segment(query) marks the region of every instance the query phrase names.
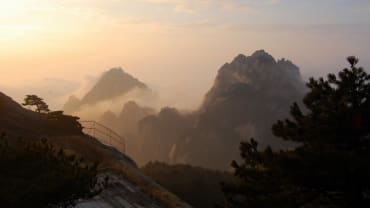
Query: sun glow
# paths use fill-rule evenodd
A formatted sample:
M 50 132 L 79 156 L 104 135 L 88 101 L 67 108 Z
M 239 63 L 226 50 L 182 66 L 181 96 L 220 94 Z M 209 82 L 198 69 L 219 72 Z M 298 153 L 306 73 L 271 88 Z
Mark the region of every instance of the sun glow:
M 2 42 L 8 42 L 23 36 L 27 35 L 31 35 L 33 31 L 40 29 L 40 27 L 35 20 L 36 14 L 31 14 L 36 12 L 35 8 L 40 5 L 40 1 L 15 0 L 10 1 L 4 0 L 0 0 L 0 33 Z
M 9 18 L 17 16 L 20 14 L 22 14 L 26 9 L 27 11 L 27 2 L 24 0 L 16 0 L 10 1 L 6 0 L 2 0 L 1 2 L 0 0 L 0 17 L 1 19 L 5 18 Z

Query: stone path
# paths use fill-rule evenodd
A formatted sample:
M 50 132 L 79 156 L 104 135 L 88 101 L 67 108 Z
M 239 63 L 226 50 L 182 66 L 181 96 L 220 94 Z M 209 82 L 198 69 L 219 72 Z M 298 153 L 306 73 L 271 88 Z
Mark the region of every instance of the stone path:
M 103 178 L 109 177 L 107 188 L 103 190 L 100 194 L 91 199 L 78 202 L 75 208 L 159 208 L 164 207 L 157 202 L 151 199 L 145 194 L 127 180 L 120 176 L 112 173 L 104 173 L 99 176 L 100 181 L 105 179 Z

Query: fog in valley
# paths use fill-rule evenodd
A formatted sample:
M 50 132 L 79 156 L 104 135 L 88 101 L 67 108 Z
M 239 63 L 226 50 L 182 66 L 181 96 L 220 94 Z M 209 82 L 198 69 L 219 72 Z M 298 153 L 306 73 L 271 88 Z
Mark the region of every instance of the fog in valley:
M 307 90 L 305 83 L 307 79 L 300 68 L 291 60 L 283 58 L 279 59 L 274 57 L 264 50 L 258 50 L 249 55 L 240 54 L 220 67 L 214 76 L 214 80 L 204 92 L 192 91 L 191 87 L 184 93 L 174 87 L 163 91 L 130 74 L 128 70 L 121 67 L 111 68 L 96 76 L 87 75 L 81 82 L 56 79 L 46 79 L 36 83 L 31 83 L 26 87 L 4 88 L 21 102 L 25 94 L 37 94 L 41 96 L 56 110 L 62 110 L 67 114 L 77 116 L 83 121 L 96 121 L 115 131 L 126 140 L 127 152 L 140 165 L 144 165 L 150 161 L 159 161 L 171 164 L 192 164 L 214 169 L 227 170 L 232 159 L 237 158 L 239 143 L 253 137 L 257 139 L 262 147 L 270 146 L 276 150 L 294 147 L 293 143 L 285 142 L 274 137 L 269 130 L 271 125 L 277 120 L 288 116 L 289 106 L 294 102 L 301 102 L 304 94 Z M 202 95 L 199 101 L 197 93 Z
M 110 207 L 203 207 L 275 207 L 279 208 L 314 207 L 370 207 L 370 171 L 365 162 L 370 159 L 369 131 L 370 105 L 370 2 L 366 0 L 296 1 L 288 0 L 60 0 L 0 0 L 0 169 L 0 199 L 6 207 L 23 208 L 31 204 L 35 207 Z

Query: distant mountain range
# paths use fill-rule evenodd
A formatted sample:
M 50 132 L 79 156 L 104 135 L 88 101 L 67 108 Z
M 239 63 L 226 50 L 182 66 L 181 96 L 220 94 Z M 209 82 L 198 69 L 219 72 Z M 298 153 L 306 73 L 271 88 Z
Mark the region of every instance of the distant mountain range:
M 125 103 L 120 113 L 117 115 L 111 111 L 107 111 L 100 117 L 99 122 L 113 129 L 121 135 L 126 138 L 127 153 L 134 158 L 138 158 L 140 157 L 139 153 L 141 152 L 141 147 L 144 145 L 140 142 L 140 138 L 137 137 L 139 129 L 138 122 L 144 118 L 156 113 L 154 109 L 147 107 L 143 107 L 138 104 L 134 101 L 129 101 Z
M 201 106 L 192 112 L 184 113 L 177 109 L 169 107 L 165 107 L 156 113 L 153 109 L 141 106 L 133 101 L 128 102 L 123 108 L 122 112 L 118 115 L 108 110 L 100 119 L 101 122 L 111 127 L 118 132 L 128 138 L 128 151 L 140 165 L 152 160 L 157 160 L 169 163 L 185 163 L 218 169 L 228 169 L 231 161 L 239 157 L 239 145 L 242 140 L 249 140 L 252 136 L 259 142 L 261 147 L 271 146 L 275 149 L 288 148 L 295 144 L 287 143 L 274 137 L 271 132 L 271 127 L 273 123 L 288 116 L 289 108 L 293 102 L 300 102 L 306 90 L 298 67 L 288 60 L 282 59 L 278 60 L 263 50 L 258 50 L 250 56 L 238 55 L 229 63 L 224 64 L 219 70 L 213 85 L 205 95 Z M 93 89 L 80 101 L 72 96 L 65 107 L 75 108 L 84 104 L 91 104 L 105 100 L 109 100 L 126 93 L 131 89 L 136 88 L 148 90 L 146 85 L 119 69 L 113 69 L 105 73 Z
M 271 145 L 274 149 L 286 148 L 292 145 L 273 137 L 271 127 L 273 123 L 288 116 L 289 107 L 292 103 L 301 101 L 305 91 L 305 86 L 300 75 L 299 68 L 290 61 L 284 59 L 276 60 L 266 52 L 262 50 L 254 52 L 251 56 L 239 55 L 230 63 L 224 64 L 219 71 L 212 87 L 205 96 L 203 103 L 199 109 L 191 113 L 181 114 L 175 109 L 165 108 L 155 116 L 145 118 L 139 122 L 140 128 L 139 137 L 143 145 L 141 162 L 158 159 L 165 162 L 176 163 L 188 163 L 201 166 L 220 169 L 227 169 L 232 160 L 238 158 L 239 143 L 243 140 L 248 140 L 253 136 L 264 147 Z
M 27 141 L 35 141 L 47 142 L 49 148 L 56 153 L 61 149 L 68 152 L 69 158 L 82 158 L 83 163 L 87 165 L 99 161 L 100 168 L 98 177 L 105 180 L 110 183 L 96 196 L 89 199 L 78 200 L 76 207 L 110 207 L 114 208 L 123 207 L 171 207 L 188 208 L 192 207 L 168 191 L 143 174 L 136 164 L 128 157 L 112 147 L 104 145 L 97 139 L 82 133 L 81 126 L 76 117 L 61 114 L 61 112 L 54 112 L 47 114 L 42 114 L 34 112 L 25 108 L 0 91 L 0 139 L 7 138 L 8 140 L 0 141 L 8 145 L 17 144 L 18 140 L 16 138 Z M 26 187 L 25 182 L 39 181 L 40 177 L 27 166 L 27 177 L 23 177 L 23 173 L 15 177 L 20 179 L 9 178 L 4 174 L 5 180 L 10 180 L 8 184 L 16 184 L 18 185 L 10 189 L 10 192 L 23 191 L 18 188 Z M 43 187 L 49 184 L 44 182 L 37 185 L 37 188 L 42 188 L 42 190 L 60 190 L 59 187 L 55 188 Z M 31 157 L 19 163 L 33 164 L 40 162 Z M 14 152 L 11 156 L 18 160 L 23 157 L 18 157 L 20 153 Z M 32 146 L 37 144 L 30 143 L 29 151 L 34 151 Z M 2 165 L 18 166 L 16 164 L 8 164 L 3 161 Z M 66 183 L 62 180 L 57 185 L 62 186 Z M 15 198 L 11 200 L 22 200 L 23 198 Z M 40 171 L 48 171 L 47 167 Z M 44 155 L 45 158 L 50 155 Z M 50 145 L 53 145 L 53 150 Z
M 100 78 L 97 83 L 93 86 L 91 90 L 86 93 L 81 100 L 74 96 L 70 96 L 68 100 L 64 105 L 63 110 L 68 113 L 72 113 L 79 109 L 80 106 L 85 105 L 93 105 L 103 101 L 107 101 L 118 98 L 125 95 L 133 90 L 146 91 L 150 91 L 146 84 L 145 84 L 123 70 L 123 69 L 119 67 L 117 68 L 113 68 L 105 72 Z

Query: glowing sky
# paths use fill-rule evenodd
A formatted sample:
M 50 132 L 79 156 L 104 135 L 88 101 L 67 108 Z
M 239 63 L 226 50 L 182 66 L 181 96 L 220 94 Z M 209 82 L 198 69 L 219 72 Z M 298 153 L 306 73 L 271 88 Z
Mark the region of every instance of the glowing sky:
M 199 100 L 201 96 L 210 85 L 219 67 L 240 53 L 250 54 L 257 49 L 265 49 L 277 58 L 287 57 L 300 66 L 304 75 L 321 74 L 340 69 L 346 64 L 344 58 L 348 55 L 359 55 L 361 65 L 370 68 L 370 0 L 0 0 L 0 85 L 18 85 L 26 80 L 40 80 L 46 78 L 53 78 L 80 81 L 91 75 L 96 76 L 103 71 L 114 66 L 120 66 L 133 75 L 161 90 L 176 89 L 185 96 Z

